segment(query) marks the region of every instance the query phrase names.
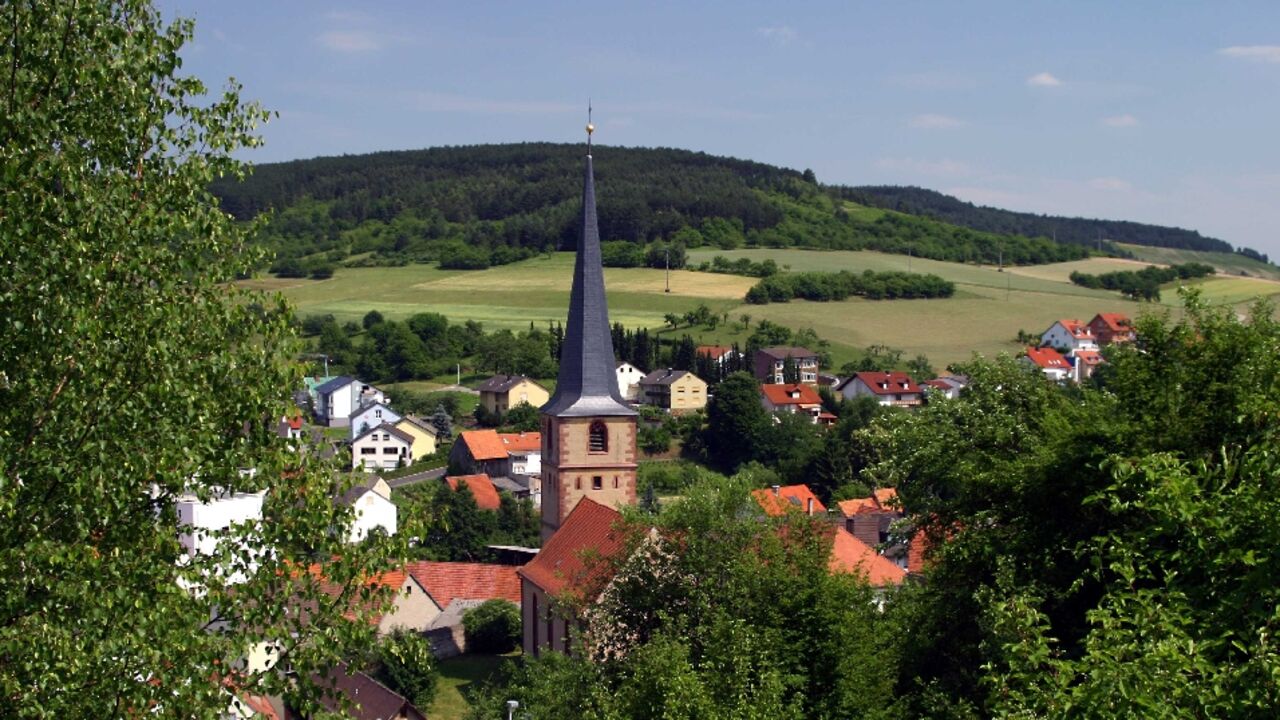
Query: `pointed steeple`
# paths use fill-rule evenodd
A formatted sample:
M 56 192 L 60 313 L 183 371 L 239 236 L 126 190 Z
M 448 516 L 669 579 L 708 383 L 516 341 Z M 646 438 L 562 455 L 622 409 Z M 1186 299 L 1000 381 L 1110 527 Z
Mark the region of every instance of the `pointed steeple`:
M 554 395 L 542 409 L 543 414 L 559 417 L 610 416 L 630 416 L 638 414 L 623 399 L 617 386 L 616 367 L 605 290 L 596 209 L 590 140 L 594 129 L 588 117 L 588 153 L 585 159 L 582 230 L 577 250 L 568 318 L 561 355 L 558 381 Z

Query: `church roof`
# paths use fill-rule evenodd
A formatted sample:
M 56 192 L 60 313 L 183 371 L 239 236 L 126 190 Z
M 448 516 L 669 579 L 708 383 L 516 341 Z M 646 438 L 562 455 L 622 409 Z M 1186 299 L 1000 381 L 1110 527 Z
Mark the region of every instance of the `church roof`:
M 559 375 L 554 395 L 542 409 L 543 414 L 559 417 L 610 416 L 633 416 L 637 414 L 626 402 L 618 390 L 615 364 L 605 291 L 594 189 L 592 158 L 589 153 L 586 157 L 583 196 L 583 223 L 576 258 L 567 324 L 561 353 Z

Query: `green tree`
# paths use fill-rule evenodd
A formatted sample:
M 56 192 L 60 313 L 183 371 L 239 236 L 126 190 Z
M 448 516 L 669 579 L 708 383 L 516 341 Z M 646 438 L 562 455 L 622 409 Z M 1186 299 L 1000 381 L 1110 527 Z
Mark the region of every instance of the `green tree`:
M 523 402 L 510 409 L 503 417 L 501 423 L 503 428 L 509 432 L 537 432 L 540 427 L 540 415 L 539 410 L 528 403 Z
M 500 495 L 500 503 L 496 519 L 496 533 L 493 538 L 495 543 L 528 547 L 538 547 L 540 543 L 540 517 L 534 508 L 532 501 L 527 498 L 517 498 L 504 490 Z
M 278 648 L 279 668 L 237 677 L 245 692 L 282 695 L 306 708 L 316 695 L 307 678 L 340 659 L 363 654 L 373 637 L 367 618 L 384 600 L 360 580 L 389 566 L 389 543 L 343 544 L 351 511 L 334 503 L 330 469 L 285 450 L 273 429 L 300 378 L 287 361 L 298 349 L 287 310 L 277 299 L 241 290 L 230 282 L 266 261 L 246 240 L 255 227 L 235 224 L 208 190 L 211 181 L 245 172 L 233 154 L 259 143 L 254 129 L 268 115 L 242 100 L 234 83 L 211 97 L 198 79 L 179 75 L 181 47 L 193 36 L 191 20 L 162 23 L 159 12 L 141 0 L 106 3 L 11 3 L 5 6 L 0 56 L 0 320 L 0 692 L 11 717 L 164 715 L 211 718 L 225 711 L 224 673 L 265 642 Z M 267 490 L 263 519 L 226 528 L 214 553 L 184 556 L 174 502 L 187 492 L 207 501 L 219 492 Z M 306 624 L 298 623 L 298 607 L 309 607 Z
M 437 439 L 443 441 L 452 437 L 452 417 L 446 409 L 443 403 L 438 403 L 430 419 L 430 424 L 437 430 Z
M 520 609 L 512 602 L 502 599 L 491 599 L 465 612 L 462 617 L 468 652 L 488 654 L 502 654 L 515 649 L 520 643 L 522 630 Z
M 380 667 L 375 675 L 392 689 L 399 693 L 423 712 L 430 707 L 436 695 L 440 673 L 429 640 L 423 635 L 402 629 L 398 629 L 379 641 L 375 655 Z
M 362 327 L 367 330 L 376 325 L 384 322 L 384 317 L 378 310 L 371 310 L 362 319 Z
M 784 358 L 783 365 L 783 372 L 782 374 L 784 383 L 800 383 L 800 371 L 798 365 L 792 356 L 789 354 Z
M 772 419 L 761 405 L 759 385 L 751 375 L 742 372 L 729 375 L 717 388 L 717 392 L 708 405 L 707 426 L 703 434 L 710 460 L 715 466 L 731 471 L 735 470 L 740 464 L 754 458 L 755 449 L 766 442 L 772 426 Z

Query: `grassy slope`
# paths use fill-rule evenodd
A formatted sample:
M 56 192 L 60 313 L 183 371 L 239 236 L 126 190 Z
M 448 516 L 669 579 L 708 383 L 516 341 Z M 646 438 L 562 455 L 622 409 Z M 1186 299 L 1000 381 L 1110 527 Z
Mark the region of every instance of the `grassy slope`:
M 753 278 L 681 271 L 671 273 L 672 294 L 665 294 L 663 271 L 644 269 L 606 269 L 611 318 L 628 326 L 662 327 L 665 312 L 683 313 L 702 301 L 717 312 L 728 312 L 732 323 L 714 330 L 680 328 L 702 342 L 744 342 L 749 333 L 737 320 L 747 313 L 756 321 L 765 317 L 793 328 L 811 327 L 831 343 L 836 366 L 857 356 L 858 350 L 874 343 L 903 349 L 910 356 L 923 352 L 939 367 L 979 352 L 988 355 L 1018 350 L 1012 340 L 1019 329 L 1040 332 L 1057 318 L 1088 318 L 1103 310 L 1137 314 L 1146 308 L 1111 293 L 1073 286 L 1065 279 L 1072 270 L 1103 272 L 1136 264 L 1103 258 L 998 272 L 997 268 L 941 262 L 880 253 L 758 249 L 729 251 L 698 249 L 690 252 L 691 263 L 700 263 L 717 254 L 760 261 L 768 257 L 793 270 L 908 270 L 935 273 L 958 284 L 955 296 L 949 299 L 881 301 L 854 299 L 837 303 L 795 302 L 753 307 L 740 301 Z M 341 321 L 356 320 L 375 307 L 390 318 L 403 318 L 417 312 L 438 311 L 454 321 L 479 320 L 487 327 L 519 329 L 565 319 L 573 256 L 561 253 L 482 271 L 444 271 L 425 265 L 385 268 L 342 268 L 329 281 L 259 279 L 246 284 L 277 290 L 297 306 L 299 314 L 332 313 Z M 1280 294 L 1280 284 L 1257 279 L 1220 276 L 1197 282 L 1211 303 L 1236 305 L 1256 296 Z M 1170 289 L 1164 293 L 1163 306 L 1176 307 L 1178 295 Z
M 1280 280 L 1280 268 L 1260 262 L 1244 256 L 1232 253 L 1203 252 L 1177 249 L 1123 244 L 1118 245 L 1133 254 L 1135 258 L 1146 263 L 1171 264 L 1179 264 L 1191 262 L 1200 262 L 1212 265 L 1221 273 L 1237 275 L 1243 272 L 1251 276 L 1275 280 Z
M 483 655 L 465 655 L 441 661 L 439 665 L 441 676 L 437 688 L 437 695 L 426 715 L 433 720 L 462 720 L 470 711 L 470 706 L 463 694 L 473 685 L 486 683 L 497 676 L 504 662 L 518 655 L 518 652 L 505 656 Z

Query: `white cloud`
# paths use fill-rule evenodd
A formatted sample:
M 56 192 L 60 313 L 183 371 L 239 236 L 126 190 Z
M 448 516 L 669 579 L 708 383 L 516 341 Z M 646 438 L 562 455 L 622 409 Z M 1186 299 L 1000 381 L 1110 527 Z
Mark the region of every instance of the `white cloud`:
M 797 31 L 789 26 L 783 25 L 781 26 L 767 27 L 763 27 L 756 29 L 758 34 L 767 39 L 780 45 L 785 45 L 789 44 L 797 39 L 798 35 Z
M 1280 45 L 1256 45 L 1252 46 L 1232 46 L 1219 49 L 1218 53 L 1224 56 L 1256 62 L 1280 63 Z
M 919 114 L 909 119 L 908 124 L 910 127 L 922 129 L 943 129 L 959 127 L 965 123 L 959 119 L 951 116 L 940 114 Z
M 974 174 L 973 168 L 964 163 L 947 159 L 935 161 L 920 160 L 913 158 L 898 158 L 886 157 L 876 161 L 875 165 L 877 169 L 912 175 L 922 175 L 946 178 L 968 177 Z
M 1042 72 L 1028 78 L 1026 82 L 1029 86 L 1038 87 L 1054 87 L 1062 85 L 1062 81 L 1048 72 Z
M 1135 127 L 1140 124 L 1138 119 L 1131 114 L 1127 113 L 1102 119 L 1102 123 L 1108 127 L 1119 128 Z
M 1128 192 L 1133 189 L 1131 183 L 1122 179 L 1113 177 L 1100 177 L 1089 180 L 1088 185 L 1093 189 L 1111 192 Z
M 351 53 L 366 52 L 380 49 L 382 43 L 371 32 L 355 30 L 357 31 L 327 31 L 317 37 L 318 42 L 326 48 L 340 52 Z
M 426 112 L 465 112 L 485 114 L 507 114 L 522 115 L 555 114 L 581 112 L 581 106 L 561 102 L 532 100 L 506 100 L 482 98 L 426 91 L 410 91 L 403 94 L 418 110 Z

